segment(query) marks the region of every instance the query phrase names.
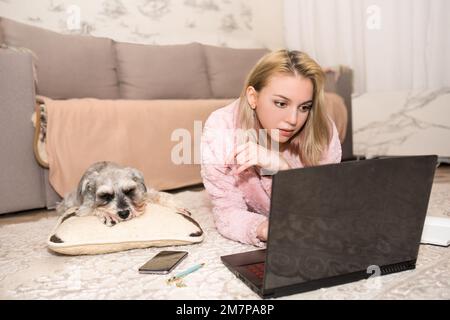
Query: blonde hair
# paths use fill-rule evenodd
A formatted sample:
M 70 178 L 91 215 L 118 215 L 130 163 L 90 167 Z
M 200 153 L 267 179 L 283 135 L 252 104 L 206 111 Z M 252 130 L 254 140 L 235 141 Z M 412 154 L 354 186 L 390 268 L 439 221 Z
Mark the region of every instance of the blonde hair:
M 250 72 L 247 77 L 244 87 L 240 96 L 239 108 L 237 120 L 237 126 L 245 130 L 257 130 L 262 129 L 253 109 L 251 108 L 246 95 L 247 88 L 251 86 L 258 92 L 267 85 L 270 77 L 274 75 L 281 74 L 296 76 L 302 76 L 312 81 L 313 87 L 313 105 L 310 111 L 307 119 L 300 131 L 287 142 L 289 150 L 300 157 L 301 162 L 306 166 L 313 166 L 319 164 L 325 150 L 329 145 L 331 138 L 331 128 L 326 116 L 324 102 L 324 85 L 325 77 L 322 68 L 311 58 L 305 53 L 298 51 L 279 50 L 267 54 L 260 59 Z

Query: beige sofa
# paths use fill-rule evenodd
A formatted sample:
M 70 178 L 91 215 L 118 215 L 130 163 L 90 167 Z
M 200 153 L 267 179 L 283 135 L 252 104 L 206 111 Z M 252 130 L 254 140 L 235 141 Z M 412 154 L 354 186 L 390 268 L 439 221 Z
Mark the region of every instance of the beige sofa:
M 168 131 L 198 120 L 204 122 L 211 112 L 238 97 L 246 75 L 257 60 L 269 50 L 262 49 L 232 49 L 194 43 L 179 45 L 145 45 L 117 42 L 111 39 L 74 35 L 65 35 L 31 26 L 0 17 L 0 42 L 5 45 L 0 51 L 0 120 L 1 150 L 0 163 L 2 170 L 0 174 L 0 213 L 46 207 L 53 208 L 60 199 L 48 182 L 48 170 L 38 165 L 33 154 L 33 129 L 30 119 L 35 107 L 36 94 L 55 99 L 86 98 L 109 99 L 172 100 L 179 109 L 181 104 L 187 110 L 180 116 L 167 123 Z M 348 113 L 347 135 L 343 143 L 343 159 L 352 158 L 351 109 L 352 71 L 347 68 L 340 68 L 338 76 L 331 72 L 327 74 L 327 90 L 338 93 L 345 101 Z M 169 178 L 177 175 L 179 179 L 160 188 L 166 190 L 201 183 L 198 164 L 177 166 L 169 163 L 162 163 L 154 168 L 159 180 L 173 181 Z M 155 154 L 166 154 L 176 142 L 155 140 Z M 166 113 L 155 108 L 155 118 L 160 118 Z M 150 183 L 155 177 L 149 176 L 145 180 Z M 11 47 L 31 50 L 12 50 Z M 203 102 L 199 108 L 198 100 Z

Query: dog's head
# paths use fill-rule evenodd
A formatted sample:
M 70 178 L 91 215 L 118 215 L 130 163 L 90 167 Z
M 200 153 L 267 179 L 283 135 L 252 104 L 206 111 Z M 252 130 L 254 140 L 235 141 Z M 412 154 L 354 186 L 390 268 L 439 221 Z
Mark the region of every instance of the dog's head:
M 147 195 L 147 191 L 144 180 L 143 174 L 137 169 L 128 167 L 122 167 L 112 163 L 104 162 L 95 165 L 89 169 L 83 177 L 79 184 L 78 193 L 82 203 L 86 206 L 87 203 L 93 210 L 105 211 L 110 215 L 115 215 L 118 219 L 123 221 L 128 220 L 143 213 L 145 209 Z

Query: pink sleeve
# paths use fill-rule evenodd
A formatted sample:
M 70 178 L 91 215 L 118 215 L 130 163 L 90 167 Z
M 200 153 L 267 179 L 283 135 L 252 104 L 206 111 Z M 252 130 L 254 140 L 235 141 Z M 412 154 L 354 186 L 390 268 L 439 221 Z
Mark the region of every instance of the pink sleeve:
M 339 135 L 335 124 L 333 120 L 329 119 L 331 121 L 332 127 L 332 137 L 330 143 L 326 152 L 323 159 L 320 162 L 320 164 L 328 164 L 337 163 L 341 162 L 342 152 L 341 144 L 339 139 Z
M 256 230 L 259 224 L 268 219 L 263 215 L 248 211 L 248 209 L 242 192 L 236 185 L 230 166 L 225 165 L 225 160 L 232 147 L 228 141 L 224 132 L 221 134 L 217 127 L 219 121 L 215 121 L 211 116 L 206 123 L 203 133 L 201 143 L 201 174 L 205 188 L 211 199 L 213 206 L 212 211 L 216 227 L 220 234 L 227 238 L 244 243 L 261 247 L 265 244 L 259 240 L 256 235 Z

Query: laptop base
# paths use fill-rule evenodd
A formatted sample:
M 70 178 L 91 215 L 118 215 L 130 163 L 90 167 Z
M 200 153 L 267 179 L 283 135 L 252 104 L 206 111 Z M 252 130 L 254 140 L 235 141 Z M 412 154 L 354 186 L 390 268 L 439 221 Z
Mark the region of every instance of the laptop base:
M 263 286 L 263 279 L 253 274 L 248 267 L 249 266 L 263 262 L 266 254 L 266 249 L 259 250 L 224 256 L 221 257 L 222 261 L 234 275 L 243 282 L 263 299 L 280 297 L 294 294 L 301 293 L 348 283 L 370 278 L 374 275 L 365 270 L 337 276 L 309 281 L 289 286 L 274 288 L 276 289 L 265 289 Z M 416 260 L 412 260 L 380 267 L 380 276 L 415 269 L 416 264 Z

